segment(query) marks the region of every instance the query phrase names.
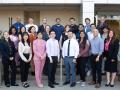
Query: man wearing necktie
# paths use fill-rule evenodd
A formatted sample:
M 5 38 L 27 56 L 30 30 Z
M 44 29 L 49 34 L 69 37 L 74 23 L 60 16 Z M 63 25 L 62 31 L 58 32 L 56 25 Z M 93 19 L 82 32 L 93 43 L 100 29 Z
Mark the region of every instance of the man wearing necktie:
M 78 57 L 79 51 L 79 46 L 77 40 L 73 38 L 73 32 L 70 30 L 68 33 L 68 39 L 64 42 L 62 50 L 62 54 L 64 59 L 65 68 L 66 72 L 66 81 L 62 84 L 65 85 L 66 85 L 70 83 L 70 87 L 74 87 L 76 84 L 76 69 L 75 71 L 76 65 L 76 58 Z M 70 76 L 70 71 L 72 74 L 71 79 Z

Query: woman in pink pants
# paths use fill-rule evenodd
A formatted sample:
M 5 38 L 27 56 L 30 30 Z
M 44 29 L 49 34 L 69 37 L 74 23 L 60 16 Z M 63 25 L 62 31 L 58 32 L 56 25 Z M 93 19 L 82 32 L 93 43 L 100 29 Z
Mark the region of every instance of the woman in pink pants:
M 46 53 L 46 43 L 42 38 L 43 34 L 42 36 L 42 33 L 38 33 L 37 38 L 33 43 L 33 47 L 34 57 L 33 58 L 35 66 L 35 76 L 38 87 L 43 87 L 42 80 L 42 76 L 43 68 L 45 63 Z

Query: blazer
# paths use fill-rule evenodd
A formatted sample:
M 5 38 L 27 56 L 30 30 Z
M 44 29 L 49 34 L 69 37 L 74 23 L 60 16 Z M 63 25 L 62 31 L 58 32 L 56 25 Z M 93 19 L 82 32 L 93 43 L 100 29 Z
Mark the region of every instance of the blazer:
M 110 42 L 109 47 L 107 52 L 106 52 L 104 48 L 104 54 L 106 57 L 106 53 L 109 60 L 110 58 L 110 60 L 113 59 L 117 61 L 117 57 L 119 48 L 119 40 L 117 39 L 115 39 L 114 42 Z M 107 40 L 105 38 L 105 44 Z
M 75 35 L 77 34 L 79 30 L 78 31 L 78 26 L 74 24 L 75 25 L 70 25 L 70 29 L 72 30 Z
M 103 34 L 103 29 L 108 27 L 108 25 L 106 23 L 100 24 L 100 22 L 97 26 L 97 30 L 98 29 L 100 34 Z
M 2 56 L 2 60 L 4 61 L 8 61 L 10 57 L 14 57 L 15 55 L 16 49 L 15 48 L 14 41 L 13 43 L 10 39 L 7 43 L 4 39 L 2 40 L 0 40 L 0 49 Z
M 40 25 L 38 29 L 38 32 L 44 32 L 45 30 L 45 29 L 43 25 Z

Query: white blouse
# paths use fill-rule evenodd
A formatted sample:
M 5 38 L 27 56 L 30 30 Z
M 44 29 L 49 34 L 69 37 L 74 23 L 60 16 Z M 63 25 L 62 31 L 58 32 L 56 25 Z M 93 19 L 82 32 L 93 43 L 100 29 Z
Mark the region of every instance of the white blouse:
M 26 62 L 30 61 L 32 57 L 32 52 L 31 47 L 27 44 L 29 43 L 25 43 L 25 45 L 21 42 L 19 42 L 18 49 L 19 54 L 22 60 Z M 22 54 L 30 54 L 28 61 L 27 58 Z

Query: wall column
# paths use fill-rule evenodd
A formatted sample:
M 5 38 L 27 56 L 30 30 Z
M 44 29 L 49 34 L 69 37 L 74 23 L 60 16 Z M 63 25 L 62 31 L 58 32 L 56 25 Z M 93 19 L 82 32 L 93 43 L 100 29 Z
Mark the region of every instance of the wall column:
M 82 0 L 82 9 L 81 7 L 82 11 L 82 23 L 85 24 L 85 18 L 90 18 L 92 24 L 93 22 L 94 24 L 94 6 L 95 8 L 94 0 Z

